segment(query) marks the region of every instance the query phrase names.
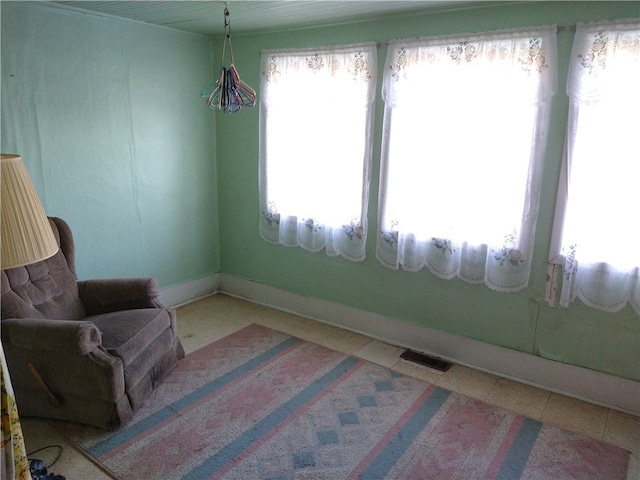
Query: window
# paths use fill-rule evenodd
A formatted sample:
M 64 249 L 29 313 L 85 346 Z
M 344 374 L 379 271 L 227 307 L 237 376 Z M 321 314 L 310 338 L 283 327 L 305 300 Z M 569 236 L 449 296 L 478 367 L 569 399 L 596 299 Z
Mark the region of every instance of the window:
M 556 31 L 554 27 L 490 33 L 464 37 L 439 37 L 390 43 L 386 60 L 383 93 L 385 108 L 381 168 L 381 189 L 377 257 L 385 266 L 413 271 L 426 267 L 441 279 L 459 278 L 470 283 L 486 285 L 497 291 L 516 291 L 528 286 L 548 119 L 548 104 L 556 89 Z
M 288 246 L 297 246 L 312 251 L 326 250 L 327 255 L 339 255 L 358 262 L 364 259 L 367 229 L 366 216 L 369 191 L 372 115 L 376 76 L 376 45 L 372 43 L 343 47 L 289 51 L 266 51 L 262 53 L 262 73 L 260 116 L 260 234 L 267 241 Z
M 640 23 L 636 20 L 616 23 L 578 24 L 572 52 L 567 89 L 570 105 L 565 156 L 553 237 L 561 238 L 561 253 L 564 259 L 563 279 L 560 304 L 566 306 L 577 297 L 590 306 L 606 311 L 619 311 L 629 301 L 640 316 L 640 143 L 638 139 L 640 132 Z

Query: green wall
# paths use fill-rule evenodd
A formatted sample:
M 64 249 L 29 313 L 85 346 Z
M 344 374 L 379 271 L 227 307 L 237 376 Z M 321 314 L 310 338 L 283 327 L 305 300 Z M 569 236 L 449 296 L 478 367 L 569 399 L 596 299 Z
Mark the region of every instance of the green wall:
M 380 43 L 378 93 L 380 89 L 387 42 L 392 39 L 557 24 L 567 27 L 558 34 L 559 62 L 558 93 L 554 96 L 532 270 L 529 288 L 517 293 L 496 293 L 483 286 L 470 286 L 458 280 L 440 280 L 426 270 L 416 273 L 389 270 L 376 260 L 374 251 L 379 173 L 379 161 L 383 104 L 377 94 L 373 166 L 369 207 L 369 233 L 366 261 L 359 263 L 266 243 L 258 235 L 258 110 L 244 110 L 234 116 L 217 116 L 217 147 L 219 186 L 222 271 L 227 274 L 374 312 L 405 321 L 636 380 L 640 379 L 640 321 L 630 307 L 616 314 L 605 314 L 578 304 L 566 309 L 548 307 L 544 300 L 548 250 L 567 114 L 568 102 L 565 92 L 567 69 L 573 37 L 570 27 L 576 23 L 640 16 L 640 2 L 540 2 L 515 4 L 511 2 L 496 6 L 476 5 L 470 8 L 393 17 L 351 24 L 233 37 L 236 65 L 243 80 L 256 87 L 260 84 L 259 52 L 264 49 L 305 47 L 373 41 Z M 340 106 L 336 105 L 335 114 L 340 115 Z
M 21 153 L 48 213 L 68 219 L 76 236 L 80 278 L 151 275 L 167 288 L 218 272 L 378 313 L 401 320 L 640 381 L 640 321 L 630 307 L 616 314 L 604 314 L 576 303 L 567 309 L 548 307 L 544 301 L 547 255 L 568 105 L 564 89 L 573 33 L 569 28 L 559 33 L 559 88 L 553 102 L 533 269 L 529 288 L 515 294 L 497 293 L 485 287 L 438 279 L 426 271 L 416 273 L 388 270 L 374 258 L 374 234 L 369 235 L 366 261 L 357 263 L 266 243 L 258 236 L 258 109 L 244 109 L 233 116 L 208 110 L 197 95 L 216 73 L 221 40 L 106 17 L 83 15 L 32 3 L 2 2 L 2 152 Z M 262 49 L 304 47 L 371 41 L 379 41 L 379 93 L 387 43 L 390 39 L 502 29 L 554 23 L 568 27 L 576 23 L 640 16 L 640 2 L 514 2 L 416 15 L 387 17 L 374 21 L 232 37 L 236 65 L 244 81 L 257 88 L 260 82 L 259 54 Z M 370 229 L 376 230 L 382 106 L 378 92 L 369 214 Z
M 78 275 L 82 278 L 133 276 L 154 276 L 163 287 L 188 281 L 219 271 L 218 228 L 215 153 L 215 114 L 204 106 L 198 92 L 212 80 L 213 59 L 210 38 L 138 23 L 56 9 L 37 3 L 2 2 L 2 126 L 2 153 L 20 153 L 49 215 L 62 217 L 72 226 L 76 242 Z

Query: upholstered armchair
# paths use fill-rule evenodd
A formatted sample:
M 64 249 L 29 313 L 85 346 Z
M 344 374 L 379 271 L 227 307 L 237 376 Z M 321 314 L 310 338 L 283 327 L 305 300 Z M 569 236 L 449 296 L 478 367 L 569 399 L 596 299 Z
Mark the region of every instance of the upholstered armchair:
M 107 429 L 114 429 L 128 422 L 153 389 L 160 383 L 185 353 L 177 335 L 175 311 L 166 309 L 158 300 L 158 283 L 151 278 L 113 279 L 78 281 L 75 268 L 74 243 L 70 227 L 61 219 L 49 218 L 51 225 L 61 249 L 52 257 L 34 264 L 2 271 L 1 278 L 1 337 L 17 403 L 21 416 L 35 416 L 88 424 Z

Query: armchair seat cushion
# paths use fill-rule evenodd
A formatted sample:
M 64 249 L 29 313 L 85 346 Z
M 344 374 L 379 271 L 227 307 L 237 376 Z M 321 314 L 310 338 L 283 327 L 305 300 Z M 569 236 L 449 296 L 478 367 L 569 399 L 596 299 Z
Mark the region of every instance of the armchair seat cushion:
M 125 369 L 133 362 L 135 358 L 157 339 L 164 331 L 172 329 L 170 318 L 165 310 L 154 308 L 141 309 L 120 311 L 86 317 L 85 320 L 92 322 L 102 333 L 102 345 L 109 353 L 121 359 Z

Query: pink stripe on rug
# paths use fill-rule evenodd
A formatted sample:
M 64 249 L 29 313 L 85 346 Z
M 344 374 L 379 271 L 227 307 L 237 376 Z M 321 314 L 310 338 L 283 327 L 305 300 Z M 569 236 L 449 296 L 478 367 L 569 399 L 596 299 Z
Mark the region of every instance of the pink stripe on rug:
M 399 419 L 395 424 L 380 440 L 372 449 L 369 453 L 356 467 L 349 476 L 349 480 L 359 479 L 362 474 L 381 453 L 390 442 L 406 424 L 436 389 L 436 385 L 430 385 L 424 392 Z
M 516 437 L 524 419 L 524 417 L 516 417 L 516 418 L 511 425 L 498 450 L 484 476 L 485 480 L 494 479 L 497 475 L 508 453 L 513 442 Z

